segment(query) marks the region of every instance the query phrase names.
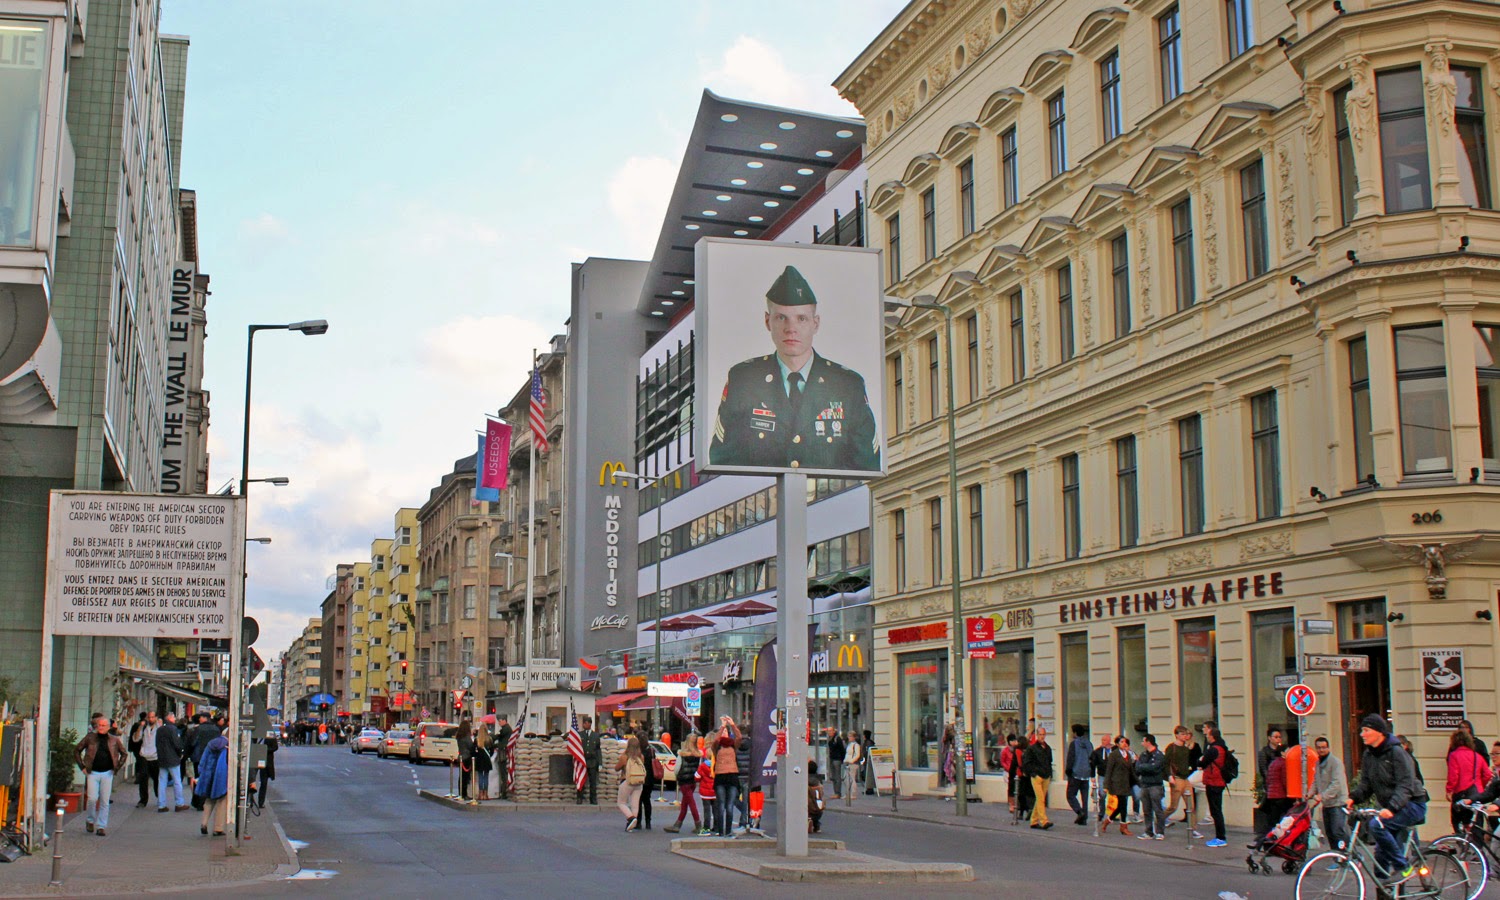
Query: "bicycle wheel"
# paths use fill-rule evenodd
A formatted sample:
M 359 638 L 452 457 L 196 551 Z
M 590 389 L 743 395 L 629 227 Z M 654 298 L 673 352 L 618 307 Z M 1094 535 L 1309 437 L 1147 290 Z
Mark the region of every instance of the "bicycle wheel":
M 1337 851 L 1327 851 L 1310 858 L 1299 873 L 1295 888 L 1295 897 L 1299 900 L 1327 900 L 1331 898 L 1348 898 L 1352 900 L 1364 900 L 1366 894 L 1365 881 L 1361 867 L 1345 853 Z
M 1463 868 L 1469 883 L 1466 900 L 1475 900 L 1483 891 L 1489 876 L 1489 867 L 1484 853 L 1470 841 L 1461 835 L 1454 834 L 1442 837 L 1429 844 L 1428 851 L 1440 851 L 1450 853 Z
M 1401 897 L 1417 896 L 1439 900 L 1467 900 L 1474 895 L 1470 893 L 1471 882 L 1464 867 L 1451 852 L 1439 849 L 1428 852 L 1415 877 L 1402 885 Z

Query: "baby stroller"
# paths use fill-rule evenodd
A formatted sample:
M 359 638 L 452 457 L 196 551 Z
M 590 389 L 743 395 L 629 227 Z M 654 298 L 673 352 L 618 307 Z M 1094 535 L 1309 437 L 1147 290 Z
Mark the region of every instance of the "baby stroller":
M 1281 869 L 1286 874 L 1295 874 L 1306 858 L 1312 823 L 1313 805 L 1298 801 L 1251 851 L 1245 860 L 1251 874 L 1258 872 L 1269 876 L 1272 870 L 1267 858 L 1274 857 L 1282 860 Z

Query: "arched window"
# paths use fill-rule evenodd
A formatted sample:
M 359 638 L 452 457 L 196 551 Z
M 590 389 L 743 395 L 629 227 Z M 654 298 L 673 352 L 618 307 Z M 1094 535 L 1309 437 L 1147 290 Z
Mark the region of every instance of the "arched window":
M 477 565 L 477 556 L 476 541 L 471 537 L 466 539 L 464 553 L 465 565 L 471 567 Z

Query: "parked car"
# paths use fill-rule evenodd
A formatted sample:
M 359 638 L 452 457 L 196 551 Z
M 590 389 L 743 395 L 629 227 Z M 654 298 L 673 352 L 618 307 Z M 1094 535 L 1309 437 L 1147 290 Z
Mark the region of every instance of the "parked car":
M 434 761 L 450 763 L 458 759 L 457 726 L 451 723 L 437 722 L 426 722 L 418 725 L 414 731 L 408 754 L 409 761 L 416 764 Z
M 368 750 L 378 751 L 385 733 L 376 728 L 366 727 L 350 742 L 351 752 L 355 754 L 361 754 Z
M 669 782 L 675 785 L 678 765 L 679 761 L 677 755 L 664 743 L 657 741 L 649 741 L 650 746 L 655 757 L 662 765 L 664 773 L 663 782 Z
M 386 732 L 376 754 L 381 758 L 386 758 L 392 756 L 409 756 L 414 734 L 408 730 L 393 730 Z

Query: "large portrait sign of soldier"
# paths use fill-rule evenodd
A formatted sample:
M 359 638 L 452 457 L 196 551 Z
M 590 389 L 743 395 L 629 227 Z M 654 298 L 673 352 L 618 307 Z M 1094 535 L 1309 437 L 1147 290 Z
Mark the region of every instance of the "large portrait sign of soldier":
M 885 457 L 882 431 L 883 303 L 878 252 L 866 249 L 707 238 L 696 245 L 696 357 L 698 412 L 696 457 L 701 471 L 770 474 L 785 472 L 867 478 L 883 474 Z

